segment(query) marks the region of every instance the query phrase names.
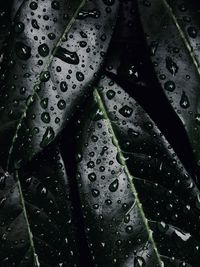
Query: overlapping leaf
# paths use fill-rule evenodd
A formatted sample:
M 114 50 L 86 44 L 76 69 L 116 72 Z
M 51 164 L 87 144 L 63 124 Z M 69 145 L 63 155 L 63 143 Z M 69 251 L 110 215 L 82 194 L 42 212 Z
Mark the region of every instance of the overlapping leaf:
M 99 84 L 99 89 L 95 90 L 94 95 L 96 103 L 91 111 L 87 124 L 85 124 L 86 118 L 78 137 L 82 136 L 79 146 L 78 181 L 86 227 L 86 233 L 91 250 L 94 257 L 94 263 L 99 266 L 198 266 L 200 258 L 199 245 L 199 191 L 192 179 L 154 123 L 144 111 L 140 105 L 111 80 L 105 77 Z
M 1 205 L 0 220 L 1 224 L 0 231 L 1 240 L 0 251 L 0 266 L 21 266 L 34 267 L 76 266 L 80 266 L 80 261 L 77 238 L 75 230 L 75 222 L 73 216 L 71 198 L 68 180 L 59 150 L 54 148 L 50 148 L 33 161 L 25 170 L 16 173 L 14 177 L 5 172 L 1 171 L 0 184 L 0 193 Z
M 79 104 L 82 97 L 86 97 L 94 81 L 97 77 L 97 73 L 100 68 L 111 37 L 116 18 L 118 1 L 108 5 L 100 0 L 87 2 L 83 1 L 23 1 L 18 10 L 14 12 L 15 16 L 15 23 L 8 48 L 9 52 L 7 56 L 6 63 L 7 68 L 2 75 L 3 79 L 1 87 L 1 109 L 0 113 L 1 125 L 0 133 L 1 147 L 1 160 L 7 168 L 19 167 L 25 161 L 29 160 L 39 151 L 53 141 L 69 119 Z

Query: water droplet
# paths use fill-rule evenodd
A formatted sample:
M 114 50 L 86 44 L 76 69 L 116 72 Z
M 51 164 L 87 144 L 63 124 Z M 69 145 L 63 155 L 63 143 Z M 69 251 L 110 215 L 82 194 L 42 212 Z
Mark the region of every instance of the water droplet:
M 77 72 L 76 75 L 77 80 L 80 82 L 84 80 L 84 76 L 83 73 L 79 72 Z
M 42 99 L 40 103 L 42 108 L 45 109 L 48 107 L 48 98 L 43 98 L 45 99 Z
M 180 106 L 185 109 L 189 107 L 190 105 L 189 100 L 185 92 L 183 90 L 180 102 Z
M 112 192 L 118 191 L 117 190 L 119 186 L 119 181 L 120 180 L 116 179 L 109 185 L 109 190 Z
M 33 19 L 31 22 L 33 28 L 38 29 L 39 29 L 39 26 L 37 20 Z
M 40 75 L 40 79 L 42 82 L 46 82 L 50 79 L 50 75 L 49 71 L 43 71 Z
M 96 9 L 93 10 L 88 12 L 89 11 L 80 11 L 77 17 L 77 19 L 84 19 L 88 17 L 95 18 L 99 18 L 100 16 L 100 11 Z
M 55 51 L 54 56 L 58 58 L 67 63 L 76 65 L 79 64 L 79 58 L 76 52 L 71 52 L 68 50 L 59 46 Z
M 176 75 L 177 71 L 178 73 L 178 68 L 177 64 L 173 61 L 171 57 L 167 57 L 166 60 L 166 67 L 168 70 L 173 76 Z
M 23 32 L 25 27 L 23 23 L 22 22 L 18 22 L 15 24 L 15 28 L 14 28 L 16 33 L 18 34 Z
M 49 53 L 49 47 L 45 44 L 41 44 L 38 48 L 38 52 L 42 57 L 46 57 Z
M 62 92 L 66 92 L 68 88 L 68 86 L 66 82 L 64 81 L 63 80 L 60 84 L 60 88 Z
M 16 54 L 20 59 L 25 60 L 29 59 L 31 55 L 31 48 L 26 45 L 25 44 L 21 42 L 17 42 L 15 45 L 15 48 Z
M 154 56 L 156 53 L 158 46 L 158 42 L 154 41 L 152 41 L 150 45 L 150 51 L 152 56 Z
M 164 86 L 165 90 L 172 92 L 174 91 L 176 87 L 174 82 L 172 81 L 168 81 L 166 82 L 165 82 Z
M 60 3 L 57 1 L 53 1 L 51 5 L 52 8 L 56 10 L 59 10 L 60 8 Z
M 115 91 L 111 90 L 108 90 L 106 93 L 107 98 L 111 100 L 115 95 Z
M 126 105 L 122 107 L 119 111 L 120 114 L 127 118 L 131 116 L 133 112 L 133 109 Z
M 66 102 L 63 100 L 59 100 L 58 104 L 57 105 L 60 110 L 61 110 L 65 109 L 66 105 Z
M 47 128 L 44 135 L 43 136 L 42 140 L 40 144 L 40 145 L 42 148 L 45 147 L 52 142 L 55 136 L 55 135 L 54 131 L 52 127 L 47 127 Z
M 96 179 L 96 174 L 95 173 L 91 173 L 88 175 L 88 179 L 92 182 L 94 182 Z
M 38 4 L 34 1 L 30 3 L 30 7 L 32 10 L 36 10 L 38 8 Z
M 134 260 L 134 267 L 145 267 L 146 265 L 144 258 L 140 257 L 141 256 L 136 256 Z
M 44 123 L 49 123 L 50 121 L 50 116 L 48 112 L 44 112 L 41 114 L 41 118 Z
M 100 193 L 99 190 L 95 189 L 92 189 L 92 193 L 93 197 L 98 197 Z
M 196 38 L 197 37 L 197 33 L 198 33 L 196 28 L 192 27 L 189 27 L 187 30 L 190 37 L 192 38 Z
M 195 120 L 196 124 L 200 126 L 200 114 L 196 114 L 195 116 Z

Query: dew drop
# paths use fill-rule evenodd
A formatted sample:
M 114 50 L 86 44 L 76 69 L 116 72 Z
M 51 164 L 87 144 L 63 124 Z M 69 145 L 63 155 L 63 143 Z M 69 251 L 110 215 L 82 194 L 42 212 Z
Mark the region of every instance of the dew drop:
M 109 190 L 112 192 L 118 191 L 117 190 L 119 186 L 119 181 L 120 180 L 116 179 L 109 185 Z
M 79 64 L 79 58 L 76 52 L 71 52 L 68 50 L 59 46 L 56 50 L 54 54 L 54 56 L 60 59 L 66 63 L 72 64 L 76 65 Z
M 29 59 L 31 55 L 31 48 L 26 45 L 25 44 L 21 42 L 17 42 L 15 45 L 15 48 L 16 54 L 20 59 L 25 60 Z
M 119 113 L 123 116 L 127 118 L 131 116 L 133 112 L 133 109 L 126 105 L 122 107 L 119 111 Z
M 178 73 L 178 68 L 177 64 L 173 61 L 171 57 L 167 57 L 166 60 L 166 67 L 168 70 L 173 76 L 176 75 L 177 71 Z
M 54 131 L 52 127 L 47 127 L 47 128 L 44 135 L 43 136 L 42 140 L 40 144 L 40 145 L 42 148 L 45 147 L 52 142 L 55 136 L 55 135 Z
M 49 47 L 45 44 L 41 44 L 38 48 L 38 52 L 42 57 L 46 57 L 49 53 Z
M 185 92 L 183 90 L 180 102 L 180 106 L 185 109 L 189 107 L 190 105 L 189 100 Z

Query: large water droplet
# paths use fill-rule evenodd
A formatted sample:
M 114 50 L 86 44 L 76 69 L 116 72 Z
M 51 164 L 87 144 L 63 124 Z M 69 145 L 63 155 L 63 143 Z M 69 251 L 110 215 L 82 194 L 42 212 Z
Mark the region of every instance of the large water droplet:
M 109 185 L 109 190 L 112 192 L 118 191 L 117 190 L 119 186 L 119 181 L 120 180 L 116 179 Z
M 76 65 L 79 64 L 79 58 L 76 52 L 71 52 L 68 50 L 59 46 L 56 50 L 54 54 L 54 56 L 58 58 L 67 63 Z

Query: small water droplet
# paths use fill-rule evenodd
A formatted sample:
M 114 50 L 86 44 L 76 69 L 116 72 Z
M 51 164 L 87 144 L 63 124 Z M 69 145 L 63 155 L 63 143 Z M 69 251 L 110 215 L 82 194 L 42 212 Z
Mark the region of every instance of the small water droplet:
M 53 140 L 55 136 L 55 135 L 54 131 L 52 127 L 47 127 L 47 128 L 44 135 L 43 136 L 42 140 L 40 144 L 40 145 L 42 148 L 45 147 L 50 144 Z
M 197 37 L 197 33 L 198 33 L 196 28 L 192 27 L 189 27 L 187 30 L 190 37 L 192 38 L 196 38 Z
M 49 47 L 45 44 L 41 44 L 38 48 L 38 53 L 41 55 L 39 56 L 46 57 L 49 53 Z
M 176 87 L 174 82 L 172 81 L 168 81 L 166 82 L 165 82 L 164 86 L 165 90 L 172 92 L 174 91 Z
M 31 48 L 26 45 L 25 44 L 21 42 L 18 42 L 15 44 L 15 48 L 16 54 L 20 59 L 25 60 L 29 59 L 31 56 Z
M 180 102 L 180 106 L 185 109 L 189 107 L 190 105 L 189 100 L 185 92 L 183 90 Z
M 120 114 L 127 118 L 131 116 L 133 112 L 133 109 L 126 105 L 122 107 L 119 111 Z

